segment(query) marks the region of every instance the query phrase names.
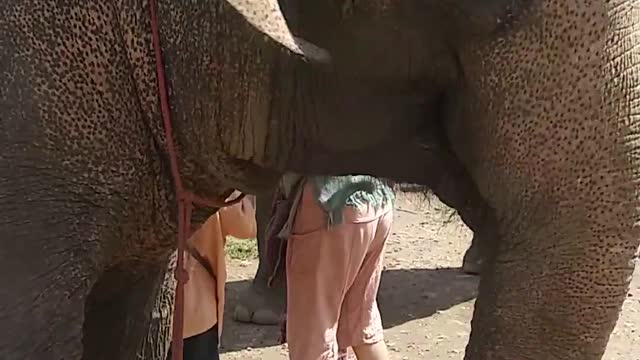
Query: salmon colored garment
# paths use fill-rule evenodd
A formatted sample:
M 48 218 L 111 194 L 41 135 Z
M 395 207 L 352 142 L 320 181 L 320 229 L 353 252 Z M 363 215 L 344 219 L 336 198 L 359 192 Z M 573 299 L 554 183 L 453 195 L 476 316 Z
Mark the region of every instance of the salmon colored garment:
M 226 274 L 224 247 L 228 235 L 241 239 L 256 238 L 256 226 L 254 206 L 251 197 L 247 197 L 236 205 L 221 209 L 209 218 L 205 223 L 189 240 L 198 251 L 209 263 L 217 279 L 213 279 L 204 267 L 190 255 L 185 254 L 185 266 L 189 274 L 189 280 L 185 285 L 184 327 L 183 336 L 185 338 L 200 334 L 210 329 L 217 323 L 219 336 L 222 332 Z
M 342 211 L 340 223 L 329 226 L 327 213 L 319 204 L 311 184 L 307 183 L 303 190 L 287 246 L 286 262 L 287 295 L 286 332 L 290 360 L 336 360 L 346 358 L 346 353 L 340 349 L 366 344 L 373 344 L 383 340 L 383 327 L 376 299 L 378 292 L 382 270 L 385 245 L 390 232 L 393 214 L 391 203 L 379 209 L 367 202 L 357 206 L 345 206 Z

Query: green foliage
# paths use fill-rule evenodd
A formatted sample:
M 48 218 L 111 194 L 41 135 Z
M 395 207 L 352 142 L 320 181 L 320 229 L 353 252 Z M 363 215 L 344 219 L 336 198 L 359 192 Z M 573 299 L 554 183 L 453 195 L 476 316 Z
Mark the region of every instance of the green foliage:
M 255 238 L 247 239 L 238 239 L 228 235 L 227 242 L 225 248 L 225 252 L 230 259 L 237 260 L 250 260 L 258 258 L 257 242 Z

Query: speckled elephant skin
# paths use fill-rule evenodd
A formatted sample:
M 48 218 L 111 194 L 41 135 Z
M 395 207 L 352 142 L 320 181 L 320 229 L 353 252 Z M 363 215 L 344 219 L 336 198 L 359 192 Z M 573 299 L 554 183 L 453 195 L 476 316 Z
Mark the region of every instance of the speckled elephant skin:
M 460 162 L 463 170 L 448 168 L 449 174 L 428 179 L 429 185 L 439 197 L 455 194 L 454 208 L 471 210 L 480 219 L 478 231 L 487 242 L 483 274 L 465 359 L 600 359 L 618 316 L 633 270 L 632 259 L 638 248 L 637 120 L 638 79 L 637 56 L 638 7 L 631 1 L 488 1 L 394 2 L 380 1 L 286 2 L 298 5 L 293 31 L 332 54 L 331 76 L 338 78 L 356 94 L 369 92 L 388 104 L 389 118 L 416 121 L 416 136 L 433 151 L 449 151 L 446 164 Z M 421 97 L 424 113 L 409 111 L 413 97 Z M 435 161 L 424 166 L 441 175 L 445 167 Z M 361 158 L 375 158 L 383 162 L 386 158 L 362 151 Z M 343 137 L 335 136 L 334 143 L 345 142 Z M 363 103 L 361 114 L 369 114 Z M 361 104 L 354 100 L 351 110 Z M 404 106 L 392 108 L 403 100 Z
M 638 6 L 631 0 L 427 0 L 423 1 L 293 0 L 196 0 L 159 3 L 159 22 L 180 171 L 188 188 L 205 197 L 221 196 L 233 188 L 254 194 L 273 186 L 283 171 L 317 174 L 365 173 L 422 184 L 473 222 L 487 246 L 466 360 L 600 360 L 626 294 L 639 241 L 639 137 Z M 160 118 L 146 0 L 82 1 L 18 0 L 0 3 L 0 275 L 0 359 L 109 359 L 162 358 L 168 335 L 156 321 L 171 296 L 166 277 L 169 256 L 174 246 L 175 201 Z
M 170 302 L 171 283 L 165 280 L 168 260 L 175 243 L 175 197 L 160 114 L 147 0 L 123 1 L 78 1 L 20 0 L 0 4 L 0 270 L 0 359 L 104 359 L 163 358 L 168 334 L 162 324 Z M 283 169 L 317 164 L 317 171 L 330 171 L 333 157 L 343 150 L 323 141 L 332 134 L 312 115 L 323 103 L 298 99 L 300 81 L 313 81 L 312 65 L 327 65 L 327 53 L 290 33 L 274 0 L 258 2 L 193 1 L 177 2 L 158 1 L 159 28 L 172 112 L 174 138 L 184 185 L 202 197 L 219 197 L 236 188 L 249 193 L 274 186 Z M 370 147 L 385 138 L 362 137 L 356 125 L 340 131 L 361 142 L 355 149 Z M 358 119 L 349 108 L 342 106 L 341 120 Z M 215 208 L 194 213 L 196 220 L 204 220 Z M 372 117 L 386 129 L 385 113 Z M 237 11 L 260 5 L 245 17 Z M 334 100 L 343 97 L 330 89 L 324 89 Z M 357 164 L 356 156 L 341 165 Z
M 640 9 L 634 1 L 576 1 L 554 0 L 528 1 L 443 1 L 401 2 L 374 0 L 362 1 L 299 2 L 299 16 L 293 31 L 332 54 L 334 76 L 358 80 L 372 91 L 389 95 L 389 102 L 422 94 L 431 113 L 402 116 L 433 119 L 441 126 L 441 144 L 454 153 L 490 210 L 485 214 L 483 239 L 491 242 L 482 273 L 465 360 L 574 360 L 595 360 L 601 358 L 627 292 L 634 265 L 632 260 L 640 242 L 638 230 L 639 104 L 638 36 Z

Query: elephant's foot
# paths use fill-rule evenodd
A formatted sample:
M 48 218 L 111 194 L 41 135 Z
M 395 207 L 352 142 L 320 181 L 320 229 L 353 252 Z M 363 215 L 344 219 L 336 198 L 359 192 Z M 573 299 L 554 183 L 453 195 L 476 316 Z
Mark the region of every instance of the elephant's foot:
M 462 269 L 464 273 L 474 275 L 479 275 L 483 264 L 483 258 L 480 253 L 480 249 L 477 243 L 476 235 L 474 235 L 474 238 L 470 247 L 467 249 L 463 258 L 463 262 Z
M 254 282 L 241 296 L 234 310 L 234 319 L 239 322 L 252 323 L 260 325 L 275 325 L 280 322 L 284 309 L 285 290 L 284 287 L 269 288 L 265 285 L 257 284 Z

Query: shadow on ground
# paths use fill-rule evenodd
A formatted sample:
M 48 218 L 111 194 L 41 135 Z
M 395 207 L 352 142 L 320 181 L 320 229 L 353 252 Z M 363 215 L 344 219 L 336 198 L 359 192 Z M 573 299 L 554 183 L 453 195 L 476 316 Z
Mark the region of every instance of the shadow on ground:
M 469 276 L 462 273 L 459 268 L 439 268 L 437 269 L 392 269 L 384 271 L 382 278 L 380 291 L 378 299 L 385 329 L 394 327 L 412 320 L 428 317 L 439 311 L 448 309 L 456 305 L 473 299 L 477 292 L 477 277 Z M 232 312 L 239 296 L 245 288 L 250 285 L 250 280 L 227 282 L 227 300 L 224 331 L 221 349 L 221 353 L 233 352 L 249 348 L 260 348 L 274 346 L 279 344 L 279 326 L 261 326 L 239 323 L 234 321 Z
M 426 318 L 436 313 L 472 299 L 476 297 L 478 278 L 464 274 L 459 268 L 439 268 L 437 269 L 396 269 L 385 271 L 382 277 L 378 300 L 385 329 L 392 328 L 412 320 Z

